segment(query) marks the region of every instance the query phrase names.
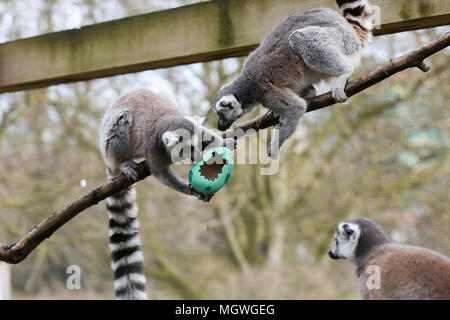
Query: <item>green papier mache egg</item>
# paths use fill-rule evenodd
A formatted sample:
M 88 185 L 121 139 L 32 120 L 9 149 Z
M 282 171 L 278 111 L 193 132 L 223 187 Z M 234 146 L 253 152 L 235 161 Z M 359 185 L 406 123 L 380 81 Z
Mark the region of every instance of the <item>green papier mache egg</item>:
M 225 185 L 229 179 L 233 170 L 234 164 L 234 159 L 233 152 L 229 149 L 225 147 L 219 147 L 207 151 L 202 157 L 202 161 L 193 165 L 189 174 L 189 181 L 192 187 L 198 192 L 204 194 L 213 194 L 220 190 Z

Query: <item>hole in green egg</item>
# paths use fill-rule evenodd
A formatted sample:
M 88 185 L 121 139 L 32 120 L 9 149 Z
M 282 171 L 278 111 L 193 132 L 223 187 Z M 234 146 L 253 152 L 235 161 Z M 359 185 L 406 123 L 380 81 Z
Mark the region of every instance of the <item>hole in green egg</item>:
M 212 157 L 207 161 L 200 167 L 200 174 L 206 179 L 210 181 L 213 181 L 217 179 L 220 173 L 222 173 L 223 168 L 228 162 L 227 160 L 223 158 L 223 155 L 215 152 L 213 152 Z

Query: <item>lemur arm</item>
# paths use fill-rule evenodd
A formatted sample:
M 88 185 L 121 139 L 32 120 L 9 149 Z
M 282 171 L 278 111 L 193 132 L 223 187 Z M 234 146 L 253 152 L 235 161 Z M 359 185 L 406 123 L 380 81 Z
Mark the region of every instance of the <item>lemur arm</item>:
M 179 192 L 189 195 L 193 195 L 192 189 L 187 182 L 180 178 L 177 173 L 172 170 L 172 169 L 168 167 L 163 169 L 158 172 L 153 172 L 152 170 L 153 175 L 161 182 L 165 185 Z
M 272 159 L 278 159 L 280 149 L 283 144 L 295 131 L 302 115 L 306 112 L 307 105 L 305 100 L 299 97 L 289 88 L 279 88 L 274 85 L 269 83 L 264 96 L 264 105 L 271 110 L 275 116 L 279 117 L 278 123 L 275 127 L 277 130 L 272 138 L 269 154 Z
M 163 146 L 157 146 L 159 145 L 151 140 L 148 145 L 145 153 L 145 157 L 147 161 L 149 168 L 152 173 L 160 182 L 169 187 L 179 192 L 189 195 L 193 195 L 188 183 L 179 177 L 177 173 L 173 171 L 170 167 L 172 165 L 172 161 L 171 157 L 167 153 Z
M 200 193 L 196 191 L 186 182 L 178 176 L 178 174 L 169 167 L 168 167 L 160 171 L 153 174 L 160 182 L 174 190 L 181 192 L 188 195 L 196 196 L 200 200 L 207 202 L 211 201 L 212 195 L 205 195 Z

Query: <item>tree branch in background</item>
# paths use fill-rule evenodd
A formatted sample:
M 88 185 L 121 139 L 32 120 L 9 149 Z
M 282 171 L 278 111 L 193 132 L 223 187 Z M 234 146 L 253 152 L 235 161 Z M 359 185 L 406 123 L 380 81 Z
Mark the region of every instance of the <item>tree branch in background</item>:
M 83 211 L 96 204 L 117 192 L 135 183 L 122 175 L 115 179 L 97 187 L 54 213 L 32 229 L 22 238 L 18 242 L 8 245 L 0 245 L 0 260 L 9 263 L 17 264 L 26 258 L 41 242 L 48 238 L 57 230 L 70 220 Z M 428 57 L 444 49 L 450 45 L 450 33 L 447 33 L 437 39 L 423 46 L 418 49 L 393 60 L 389 63 L 378 68 L 363 75 L 357 79 L 348 83 L 345 89 L 346 94 L 350 97 L 370 87 L 403 70 L 416 67 L 425 72 L 430 69 L 423 61 Z M 239 136 L 241 132 L 247 131 L 248 129 L 261 130 L 277 124 L 277 118 L 270 112 L 265 115 L 256 119 L 248 121 L 234 127 L 223 133 L 224 136 Z M 308 112 L 324 108 L 335 103 L 330 92 L 308 100 Z M 136 182 L 142 180 L 151 175 L 145 161 L 140 163 L 137 169 L 138 174 L 138 178 Z

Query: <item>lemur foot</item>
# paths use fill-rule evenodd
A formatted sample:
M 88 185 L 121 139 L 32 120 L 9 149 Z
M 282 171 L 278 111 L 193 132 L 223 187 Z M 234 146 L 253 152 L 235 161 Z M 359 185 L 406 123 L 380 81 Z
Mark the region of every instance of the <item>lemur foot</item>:
M 309 99 L 315 97 L 317 93 L 316 90 L 313 86 L 311 86 L 306 88 L 300 93 L 300 97 L 302 97 L 304 99 Z
M 340 103 L 344 102 L 348 100 L 348 96 L 346 94 L 344 90 L 348 80 L 350 73 L 346 73 L 339 76 L 334 79 L 331 86 L 332 88 L 331 92 L 333 97 L 336 102 Z
M 334 99 L 336 102 L 340 103 L 344 102 L 348 100 L 348 97 L 344 91 L 344 89 L 340 88 L 333 88 L 332 91 L 332 95 Z
M 200 200 L 207 203 L 212 199 L 213 195 L 214 194 L 208 195 L 197 192 L 190 184 L 189 186 L 191 190 L 191 194 L 195 196 Z
M 127 161 L 121 164 L 121 170 L 125 176 L 129 179 L 133 181 L 137 181 L 138 177 L 138 173 L 136 171 L 138 165 L 136 162 L 132 161 Z
M 210 202 L 213 196 L 213 194 L 208 194 L 210 195 L 202 195 L 202 197 L 203 198 L 199 199 L 207 203 Z

